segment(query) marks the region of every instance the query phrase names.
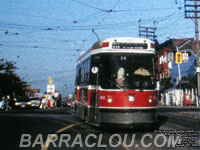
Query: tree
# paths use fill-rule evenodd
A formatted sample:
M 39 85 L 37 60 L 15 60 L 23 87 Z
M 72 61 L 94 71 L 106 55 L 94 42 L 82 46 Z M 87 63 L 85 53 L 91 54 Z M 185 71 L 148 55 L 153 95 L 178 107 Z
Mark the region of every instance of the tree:
M 171 82 L 171 78 L 170 77 L 168 78 L 162 79 L 160 82 L 161 91 L 164 91 L 168 89 L 173 87 L 173 84 Z
M 25 92 L 26 82 L 22 81 L 18 75 L 16 74 L 15 74 L 14 70 L 18 69 L 15 65 L 15 63 L 10 61 L 7 61 L 3 59 L 0 59 L 0 99 L 4 94 L 4 96 L 9 95 L 12 97 L 15 96 L 23 96 Z
M 188 77 L 183 77 L 181 81 L 177 86 L 177 87 L 181 87 L 182 89 L 188 88 L 192 89 L 190 88 L 197 88 L 197 80 L 196 73 L 195 75 L 191 76 L 193 75 L 186 76 Z M 180 85 L 181 83 L 181 86 Z

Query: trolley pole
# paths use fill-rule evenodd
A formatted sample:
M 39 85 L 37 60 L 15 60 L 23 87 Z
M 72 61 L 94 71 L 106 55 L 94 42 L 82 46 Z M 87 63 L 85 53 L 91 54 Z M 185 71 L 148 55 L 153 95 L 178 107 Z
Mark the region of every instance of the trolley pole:
M 185 18 L 188 18 L 195 19 L 194 24 L 195 22 L 195 43 L 196 59 L 196 66 L 197 82 L 197 93 L 198 99 L 197 97 L 196 103 L 197 107 L 199 107 L 200 93 L 200 71 L 199 54 L 199 35 L 198 18 L 200 18 L 200 16 L 198 15 L 200 12 L 198 9 L 199 7 L 200 9 L 200 4 L 197 2 L 200 2 L 200 0 L 186 0 L 184 1 L 185 3 Z

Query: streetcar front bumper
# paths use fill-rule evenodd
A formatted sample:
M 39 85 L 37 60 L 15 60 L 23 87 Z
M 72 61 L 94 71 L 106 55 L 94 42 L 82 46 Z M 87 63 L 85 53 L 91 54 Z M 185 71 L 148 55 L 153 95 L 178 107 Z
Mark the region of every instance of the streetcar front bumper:
M 140 124 L 147 125 L 152 125 L 157 122 L 157 109 L 155 108 L 151 108 L 153 109 L 99 109 L 99 115 L 100 119 L 99 121 L 101 126 L 106 124 L 107 126 L 108 124 L 115 125 L 121 125 L 125 127 L 126 126 L 130 127 L 131 126 L 142 125 Z

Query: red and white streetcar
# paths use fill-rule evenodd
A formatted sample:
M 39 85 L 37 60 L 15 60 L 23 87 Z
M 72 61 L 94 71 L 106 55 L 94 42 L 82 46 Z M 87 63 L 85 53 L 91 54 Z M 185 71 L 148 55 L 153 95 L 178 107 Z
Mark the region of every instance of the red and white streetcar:
M 156 122 L 156 107 L 157 103 L 155 85 L 155 70 L 154 66 L 155 52 L 153 42 L 147 39 L 128 37 L 119 38 L 111 38 L 96 42 L 89 50 L 85 52 L 79 57 L 77 66 L 76 83 L 76 87 L 75 91 L 76 95 L 76 100 L 75 109 L 78 115 L 87 123 L 99 126 L 111 124 L 118 125 L 126 125 L 129 127 L 139 124 L 152 124 Z

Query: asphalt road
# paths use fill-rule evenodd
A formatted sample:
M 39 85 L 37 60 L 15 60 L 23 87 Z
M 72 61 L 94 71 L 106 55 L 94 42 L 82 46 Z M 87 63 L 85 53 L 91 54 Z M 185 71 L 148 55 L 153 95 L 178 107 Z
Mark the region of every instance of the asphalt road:
M 158 131 L 150 131 L 150 129 L 115 129 L 112 127 L 108 129 L 102 129 L 95 127 L 89 125 L 82 122 L 76 115 L 71 108 L 67 107 L 62 108 L 57 108 L 48 110 L 31 109 L 25 110 L 15 110 L 7 112 L 0 112 L 0 150 L 11 150 L 20 149 L 25 150 L 34 149 L 39 150 L 68 149 L 72 150 L 82 149 L 86 150 L 89 149 L 110 150 L 114 149 L 121 150 L 139 150 L 146 149 L 150 150 L 163 149 L 178 150 L 182 149 L 191 150 L 195 150 L 200 149 L 200 147 L 195 147 L 191 146 L 185 144 L 185 146 L 181 145 L 175 147 L 171 141 L 178 139 L 181 137 L 184 138 L 188 135 L 190 136 L 189 140 L 193 139 L 193 141 L 197 139 L 199 143 L 199 133 L 200 129 L 195 128 L 196 132 L 190 132 L 195 129 L 191 127 L 185 127 L 171 123 L 167 122 L 166 123 L 163 119 L 160 127 Z M 197 132 L 198 137 L 195 138 Z M 192 144 L 191 140 L 189 143 Z

